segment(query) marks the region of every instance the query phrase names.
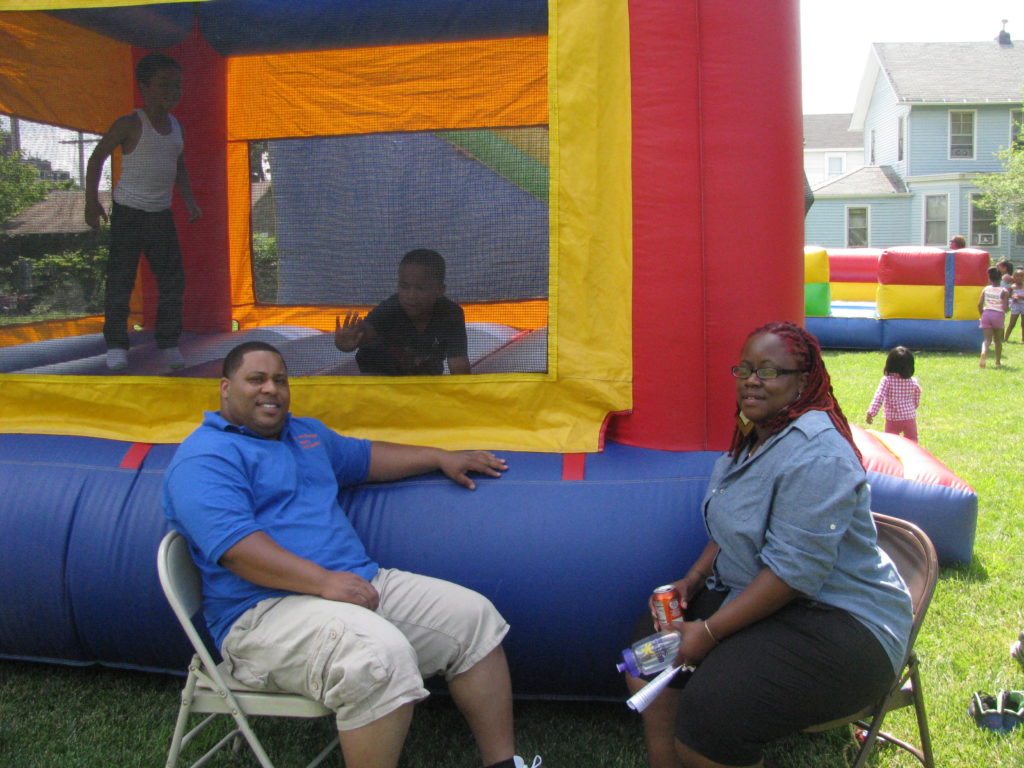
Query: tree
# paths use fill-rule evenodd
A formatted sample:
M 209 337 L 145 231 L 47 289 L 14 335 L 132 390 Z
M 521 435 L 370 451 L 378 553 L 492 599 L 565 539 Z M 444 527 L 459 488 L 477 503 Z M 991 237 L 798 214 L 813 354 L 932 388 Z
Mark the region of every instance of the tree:
M 45 198 L 50 187 L 39 176 L 37 169 L 32 165 L 23 161 L 20 152 L 13 152 L 9 154 L 0 153 L 0 225 L 4 224 L 12 217 L 31 205 Z M 0 131 L 0 146 L 7 146 L 8 131 Z
M 978 205 L 994 212 L 996 223 L 1024 236 L 1024 145 L 1019 139 L 1009 148 L 1001 151 L 998 155 L 1003 167 L 1003 172 L 981 175 L 974 180 L 974 185 L 983 192 L 978 201 Z

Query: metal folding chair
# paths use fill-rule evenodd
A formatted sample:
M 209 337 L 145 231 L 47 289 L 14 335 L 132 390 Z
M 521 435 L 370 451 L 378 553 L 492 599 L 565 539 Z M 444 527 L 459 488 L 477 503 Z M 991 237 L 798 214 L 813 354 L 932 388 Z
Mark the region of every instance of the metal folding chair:
M 243 737 L 263 768 L 275 768 L 250 724 L 249 717 L 262 716 L 313 718 L 333 715 L 332 711 L 315 701 L 296 694 L 251 689 L 231 677 L 224 667 L 215 663 L 192 619 L 201 608 L 201 577 L 191 558 L 185 539 L 174 530 L 165 535 L 158 549 L 157 564 L 160 582 L 166 597 L 195 651 L 190 664 L 175 728 L 166 763 L 166 768 L 177 768 L 181 751 L 200 733 L 220 716 L 231 716 L 235 727 L 192 764 L 192 768 L 203 765 L 218 751 L 233 741 L 237 750 Z M 339 743 L 335 734 L 331 740 L 306 767 L 313 768 L 321 764 Z M 206 714 L 205 718 L 194 727 L 186 732 L 192 714 Z
M 914 649 L 914 644 L 928 608 L 937 579 L 939 567 L 935 549 L 927 535 L 915 525 L 900 519 L 873 513 L 878 533 L 879 546 L 893 561 L 911 593 L 913 608 L 913 623 L 904 663 L 892 686 L 880 700 L 854 715 L 808 728 L 806 732 L 820 732 L 852 723 L 867 731 L 853 768 L 863 768 L 876 742 L 881 739 L 900 747 L 912 755 L 927 768 L 935 768 L 919 671 L 920 661 Z M 920 747 L 916 747 L 880 730 L 887 712 L 908 706 L 914 707 L 918 727 Z

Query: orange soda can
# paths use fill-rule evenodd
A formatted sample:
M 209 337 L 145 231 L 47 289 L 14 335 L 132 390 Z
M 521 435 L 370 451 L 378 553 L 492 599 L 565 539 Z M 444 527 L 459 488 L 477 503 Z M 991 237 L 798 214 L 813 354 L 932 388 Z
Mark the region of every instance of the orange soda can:
M 669 584 L 656 588 L 653 593 L 654 611 L 660 625 L 665 626 L 671 622 L 683 618 L 683 613 L 680 603 L 681 597 L 679 592 L 674 585 Z

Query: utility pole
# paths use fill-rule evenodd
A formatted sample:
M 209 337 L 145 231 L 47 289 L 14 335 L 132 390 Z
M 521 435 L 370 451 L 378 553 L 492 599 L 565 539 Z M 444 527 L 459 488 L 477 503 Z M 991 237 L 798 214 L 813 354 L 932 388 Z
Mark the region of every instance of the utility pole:
M 85 187 L 85 154 L 84 150 L 85 144 L 98 142 L 100 138 L 85 138 L 83 131 L 77 131 L 78 138 L 73 140 L 63 140 L 59 142 L 62 144 L 77 144 L 78 148 L 79 182 L 79 186 L 84 189 Z

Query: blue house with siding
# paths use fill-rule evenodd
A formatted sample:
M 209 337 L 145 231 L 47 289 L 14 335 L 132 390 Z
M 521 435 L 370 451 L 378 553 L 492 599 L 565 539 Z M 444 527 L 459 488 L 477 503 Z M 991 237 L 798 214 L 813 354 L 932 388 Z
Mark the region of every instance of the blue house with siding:
M 928 245 L 946 247 L 951 237 L 961 233 L 971 247 L 986 249 L 993 257 L 1024 261 L 1024 236 L 995 225 L 992 214 L 975 204 L 979 191 L 973 183 L 977 175 L 1002 170 L 997 153 L 1022 136 L 1024 89 L 1024 41 L 1014 41 L 1003 31 L 993 43 L 873 43 L 850 125 L 851 130 L 863 130 L 865 167 L 813 187 L 815 201 L 805 220 L 805 243 L 829 247 Z

